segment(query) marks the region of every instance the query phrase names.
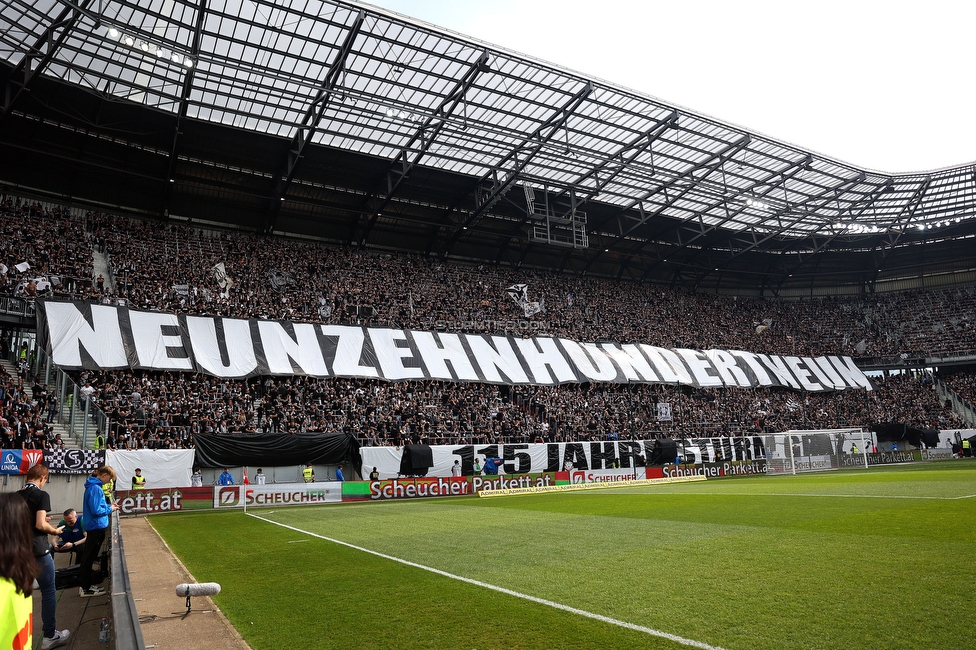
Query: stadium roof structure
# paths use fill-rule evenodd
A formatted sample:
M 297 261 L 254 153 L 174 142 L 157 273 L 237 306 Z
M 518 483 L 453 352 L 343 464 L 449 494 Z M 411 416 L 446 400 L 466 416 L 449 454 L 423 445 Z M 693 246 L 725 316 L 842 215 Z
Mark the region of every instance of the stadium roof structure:
M 673 284 L 703 291 L 794 296 L 975 283 L 976 272 L 976 164 L 904 175 L 860 169 L 630 90 L 371 6 L 336 0 L 5 0 L 0 3 L 0 79 L 5 90 L 0 115 L 0 180 L 10 186 L 92 205 L 385 249 L 413 250 L 448 258 Z M 925 147 L 922 116 L 898 136 L 910 147 Z

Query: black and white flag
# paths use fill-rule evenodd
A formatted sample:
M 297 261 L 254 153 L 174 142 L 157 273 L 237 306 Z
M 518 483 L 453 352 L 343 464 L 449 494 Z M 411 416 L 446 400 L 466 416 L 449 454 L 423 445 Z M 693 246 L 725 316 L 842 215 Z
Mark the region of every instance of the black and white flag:
M 296 284 L 296 280 L 291 272 L 278 270 L 273 270 L 268 272 L 268 277 L 272 287 L 273 288 L 278 291 L 285 291 L 287 288 Z
M 667 402 L 658 402 L 657 405 L 657 417 L 658 421 L 671 421 L 672 419 L 671 404 Z
M 224 262 L 220 262 L 212 267 L 209 272 L 210 277 L 215 280 L 225 296 L 229 295 L 230 289 L 234 286 L 234 282 L 227 274 Z
M 528 301 L 527 284 L 516 284 L 504 290 L 523 310 L 525 316 L 530 317 L 538 313 L 545 311 L 544 299 L 539 301 Z

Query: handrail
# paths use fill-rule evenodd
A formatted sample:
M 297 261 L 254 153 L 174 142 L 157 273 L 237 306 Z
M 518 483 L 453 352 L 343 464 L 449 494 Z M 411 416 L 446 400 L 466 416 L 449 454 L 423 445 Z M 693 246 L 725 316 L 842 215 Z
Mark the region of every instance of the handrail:
M 0 295 L 0 312 L 10 315 L 19 316 L 23 318 L 35 318 L 35 306 L 33 302 L 23 298 L 6 295 Z

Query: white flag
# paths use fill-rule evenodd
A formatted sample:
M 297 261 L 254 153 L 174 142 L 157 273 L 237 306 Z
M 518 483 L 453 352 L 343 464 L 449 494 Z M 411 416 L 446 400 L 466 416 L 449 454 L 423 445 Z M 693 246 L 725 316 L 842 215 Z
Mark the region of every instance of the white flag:
M 671 404 L 664 402 L 658 402 L 657 405 L 657 417 L 658 421 L 671 421 L 672 419 Z
M 18 264 L 14 267 L 17 271 L 22 273 L 25 272 L 31 268 L 30 264 L 26 262 L 23 262 Z
M 209 276 L 215 280 L 220 288 L 224 289 L 226 294 L 229 290 L 233 284 L 231 280 L 227 275 L 225 265 L 222 261 L 212 267 L 209 272 Z

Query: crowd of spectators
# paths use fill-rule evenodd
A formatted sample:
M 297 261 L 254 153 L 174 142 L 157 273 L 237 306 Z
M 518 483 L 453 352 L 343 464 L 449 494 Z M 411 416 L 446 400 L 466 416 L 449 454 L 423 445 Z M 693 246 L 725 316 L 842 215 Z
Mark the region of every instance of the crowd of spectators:
M 131 306 L 140 309 L 223 316 L 475 332 L 507 332 L 517 335 L 549 334 L 585 341 L 645 342 L 664 347 L 745 349 L 754 352 L 804 355 L 841 354 L 858 357 L 907 357 L 976 354 L 976 287 L 849 297 L 830 297 L 789 300 L 696 293 L 658 285 L 492 265 L 456 264 L 417 254 L 379 252 L 231 231 L 206 230 L 188 225 L 48 207 L 7 197 L 0 208 L 0 259 L 8 268 L 25 261 L 33 267 L 26 274 L 9 271 L 0 282 L 0 293 L 13 294 L 17 284 L 36 271 L 64 280 L 50 289 L 55 295 Z M 541 302 L 546 310 L 528 317 L 504 289 L 517 284 L 527 284 L 528 300 Z M 92 248 L 106 252 L 111 265 L 110 278 L 99 281 L 92 268 Z M 221 264 L 230 284 L 218 280 L 217 266 Z
M 54 431 L 51 425 L 59 410 L 59 403 L 57 393 L 36 381 L 32 384 L 27 384 L 25 374 L 11 375 L 4 367 L 0 366 L 0 449 L 65 449 L 65 444 L 60 435 Z
M 969 369 L 940 372 L 938 378 L 961 399 L 968 403 L 970 407 L 976 409 L 976 373 Z
M 85 299 L 100 299 L 94 288 L 91 236 L 86 230 L 85 221 L 64 207 L 47 207 L 3 194 L 0 206 L 0 294 L 28 298 L 57 293 Z M 24 271 L 18 271 L 17 266 L 26 262 L 30 267 Z M 51 283 L 52 287 L 45 289 L 44 282 Z
M 923 356 L 976 354 L 976 287 L 867 296 L 789 300 L 693 293 L 671 287 L 493 265 L 458 264 L 420 255 L 327 246 L 323 244 L 55 207 L 4 196 L 0 205 L 0 261 L 8 270 L 0 279 L 0 294 L 32 297 L 27 280 L 35 274 L 59 278 L 48 291 L 55 296 L 162 311 L 235 317 L 527 335 L 546 334 L 586 341 L 642 342 L 665 347 L 742 349 L 762 353 L 907 358 Z M 962 426 L 940 403 L 931 385 L 907 374 L 879 380 L 877 392 L 851 391 L 823 395 L 774 390 L 698 390 L 660 385 L 572 385 L 557 387 L 517 387 L 441 382 L 401 382 L 293 377 L 227 381 L 198 374 L 115 371 L 77 375 L 83 390 L 112 420 L 107 445 L 119 448 L 177 448 L 191 445 L 194 433 L 353 431 L 367 444 L 399 444 L 410 439 L 449 443 L 739 434 L 795 428 L 828 428 L 896 421 L 922 427 Z M 528 300 L 544 304 L 544 310 L 528 318 L 504 289 L 517 284 L 527 284 Z M 42 413 L 44 406 L 8 379 L 7 402 L 24 412 L 15 421 L 23 429 L 25 399 Z M 93 251 L 110 261 L 108 279 L 94 273 Z M 671 420 L 659 418 L 658 404 L 668 404 Z M 13 269 L 24 261 L 32 266 L 25 274 Z
M 108 414 L 113 424 L 107 442 L 109 448 L 181 448 L 191 446 L 194 434 L 277 433 L 353 433 L 367 446 L 396 445 L 415 440 L 429 444 L 478 444 L 744 435 L 793 429 L 866 428 L 878 422 L 897 422 L 920 428 L 959 428 L 965 425 L 939 400 L 930 378 L 906 373 L 876 379 L 876 391 L 853 390 L 828 394 L 806 394 L 776 389 L 694 389 L 669 385 L 616 385 L 588 384 L 541 387 L 414 381 L 393 383 L 364 379 L 328 379 L 301 377 L 225 380 L 198 374 L 119 371 L 81 374 L 78 381 L 90 390 L 92 402 Z

